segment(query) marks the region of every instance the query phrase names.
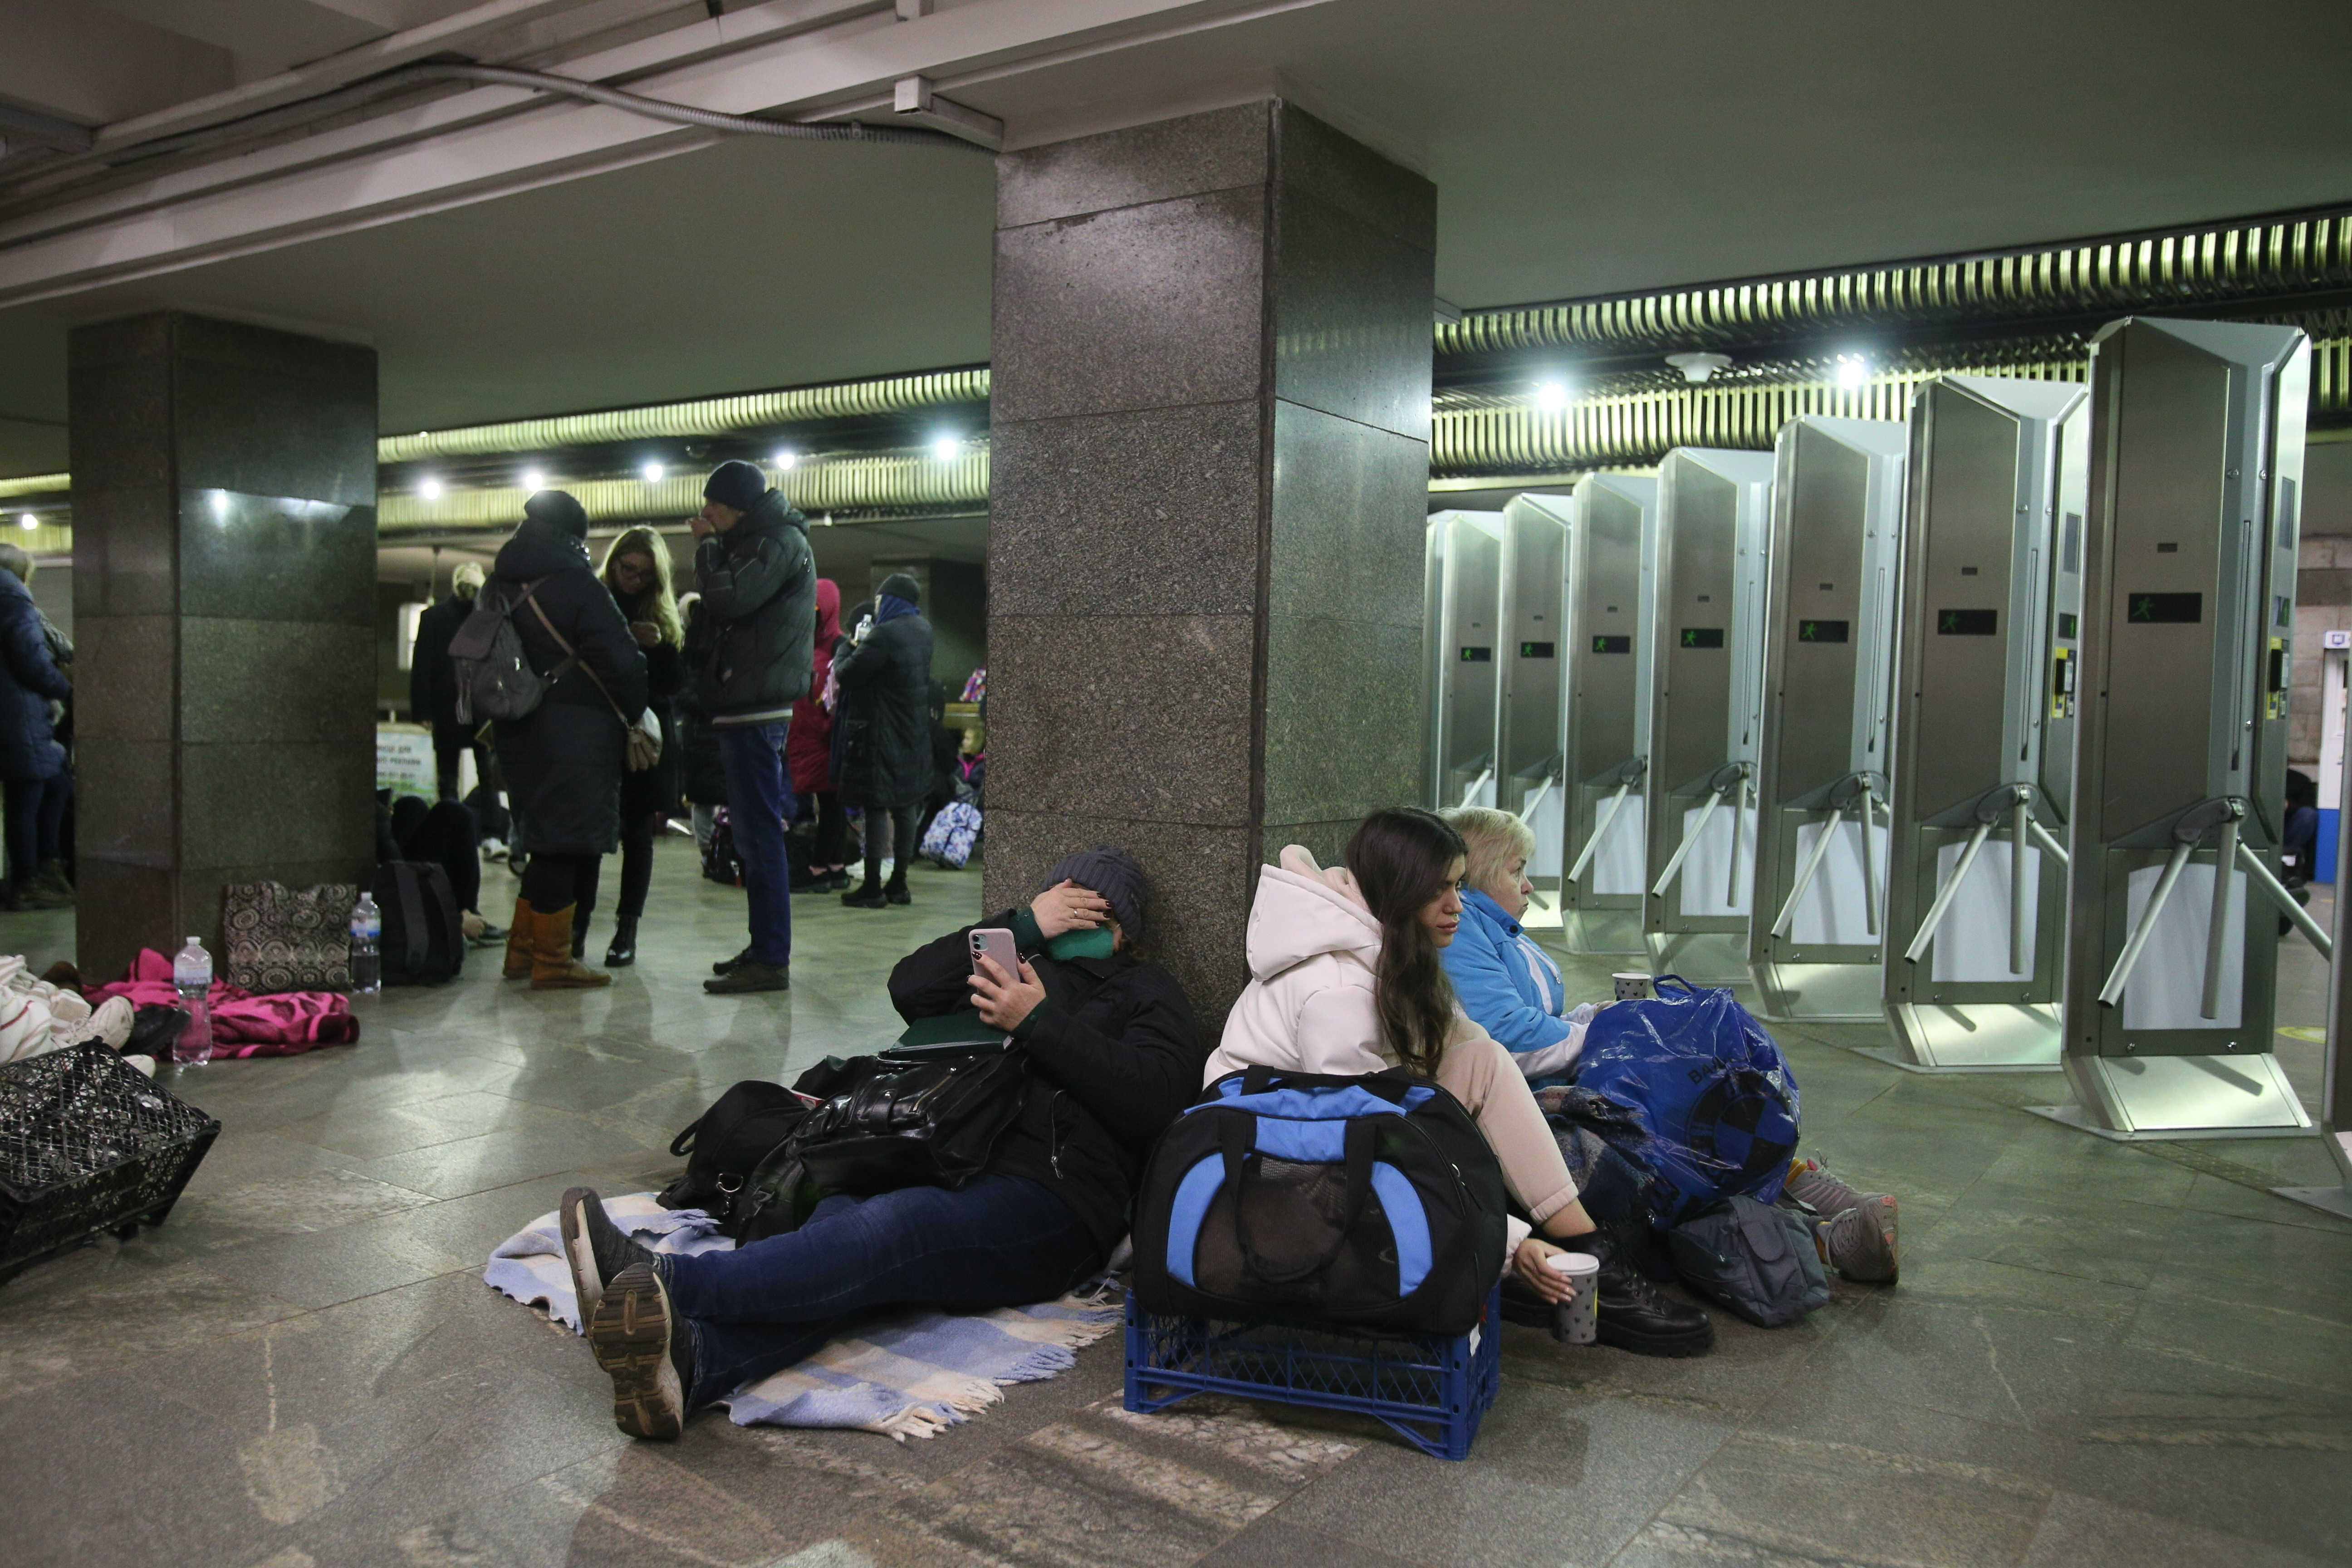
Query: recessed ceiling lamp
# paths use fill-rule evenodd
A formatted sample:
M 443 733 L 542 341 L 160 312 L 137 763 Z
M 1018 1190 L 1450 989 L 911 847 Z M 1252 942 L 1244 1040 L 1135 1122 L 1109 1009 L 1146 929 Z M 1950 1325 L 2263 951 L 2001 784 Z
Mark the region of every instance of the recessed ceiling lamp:
M 442 481 L 437 478 L 427 476 L 420 480 L 417 486 L 417 492 L 422 499 L 427 501 L 438 500 L 443 496 L 444 487 Z
M 520 483 L 527 492 L 535 493 L 546 488 L 546 477 L 542 470 L 533 468 L 523 470 L 520 476 Z
M 935 438 L 931 444 L 931 454 L 941 462 L 953 460 L 959 454 L 961 445 L 956 437 L 943 435 Z
M 1842 354 L 1838 356 L 1835 372 L 1836 384 L 1841 389 L 1852 390 L 1860 388 L 1868 381 L 1871 368 L 1865 359 L 1857 354 Z
M 1707 352 L 1690 352 L 1665 355 L 1665 363 L 1681 373 L 1688 383 L 1705 384 L 1717 373 L 1729 368 L 1733 363 L 1732 357 L 1723 353 Z
M 793 468 L 797 460 L 797 454 L 790 449 L 781 449 L 773 454 L 772 460 L 773 467 L 781 471 Z
M 1538 410 L 1548 413 L 1558 413 L 1566 407 L 1569 400 L 1568 386 L 1562 382 L 1555 379 L 1539 382 L 1536 389 L 1536 404 Z
M 20 515 L 19 521 L 20 528 L 27 530 L 36 529 L 38 525 L 38 521 L 35 514 L 27 511 Z
M 665 465 L 656 461 L 649 461 L 643 465 L 640 471 L 643 480 L 648 484 L 660 483 L 666 471 Z

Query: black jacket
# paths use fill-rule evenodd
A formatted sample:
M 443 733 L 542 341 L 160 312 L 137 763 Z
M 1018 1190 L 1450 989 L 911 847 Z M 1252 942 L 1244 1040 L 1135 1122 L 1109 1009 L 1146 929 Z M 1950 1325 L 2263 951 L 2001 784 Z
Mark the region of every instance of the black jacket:
M 51 655 L 46 626 L 26 587 L 15 574 L 0 570 L 0 778 L 26 781 L 55 777 L 66 764 L 65 750 L 55 738 L 49 702 L 68 699 L 73 691 Z
M 698 710 L 708 719 L 722 722 L 769 714 L 780 723 L 792 702 L 807 694 L 811 674 L 815 612 L 815 572 L 802 514 L 786 507 L 778 492 L 770 490 L 727 531 L 706 537 L 696 552 L 696 569 L 702 597 L 698 614 L 709 622 L 711 657 L 697 679 Z
M 1087 1226 L 1107 1254 L 1128 1230 L 1129 1204 L 1151 1147 L 1161 1131 L 1199 1097 L 1207 1055 L 1185 995 L 1167 970 L 1122 956 L 1061 963 L 1045 956 L 1035 923 L 1025 907 L 1006 911 L 983 924 L 1011 929 L 1049 995 L 1015 1035 L 1035 1068 L 1022 1110 L 998 1143 L 989 1169 L 1037 1181 L 1055 1190 Z M 907 1022 L 969 1007 L 970 929 L 931 942 L 898 962 L 888 982 L 893 1005 Z
M 617 847 L 620 782 L 625 766 L 625 727 L 614 708 L 633 721 L 647 703 L 646 664 L 612 596 L 590 568 L 583 543 L 535 522 L 525 522 L 498 552 L 491 583 L 499 592 L 517 597 L 525 584 L 540 580 L 534 601 L 583 660 L 551 686 L 540 706 L 523 719 L 497 724 L 497 752 L 515 816 L 514 847 L 532 853 L 604 854 Z M 555 668 L 566 656 L 530 605 L 521 605 L 511 617 L 528 660 L 543 674 Z M 604 691 L 587 675 L 590 669 L 603 681 Z
M 875 625 L 864 643 L 837 655 L 834 668 L 843 700 L 835 723 L 840 761 L 840 795 L 845 805 L 886 810 L 913 805 L 929 798 L 934 783 L 929 707 L 933 637 L 929 622 L 918 613 Z
M 458 725 L 457 714 L 457 684 L 448 646 L 475 605 L 471 599 L 451 595 L 428 606 L 420 616 L 412 657 L 410 710 L 412 721 L 432 725 L 437 733 L 449 731 L 452 742 Z

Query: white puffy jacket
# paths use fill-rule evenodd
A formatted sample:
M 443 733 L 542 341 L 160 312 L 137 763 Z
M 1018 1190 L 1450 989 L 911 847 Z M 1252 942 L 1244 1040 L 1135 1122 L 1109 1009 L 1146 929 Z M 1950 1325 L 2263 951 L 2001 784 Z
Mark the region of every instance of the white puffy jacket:
M 1203 1083 L 1251 1065 L 1321 1074 L 1371 1074 L 1394 1064 L 1382 1051 L 1374 998 L 1375 970 L 1381 943 L 1381 927 L 1346 868 L 1320 869 L 1306 849 L 1295 845 L 1283 850 L 1280 866 L 1263 866 L 1246 931 L 1246 955 L 1253 977 L 1228 1016 L 1219 1048 L 1208 1059 Z

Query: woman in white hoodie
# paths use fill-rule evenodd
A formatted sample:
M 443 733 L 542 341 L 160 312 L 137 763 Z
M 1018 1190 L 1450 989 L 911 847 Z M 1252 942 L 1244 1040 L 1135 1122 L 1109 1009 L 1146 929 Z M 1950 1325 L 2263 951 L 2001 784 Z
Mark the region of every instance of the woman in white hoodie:
M 1278 866 L 1262 867 L 1245 942 L 1253 978 L 1233 1008 L 1203 1082 L 1253 1065 L 1312 1074 L 1362 1075 L 1399 1067 L 1438 1082 L 1472 1113 L 1496 1155 L 1507 1188 L 1542 1235 L 1513 1218 L 1511 1262 L 1517 1276 L 1549 1307 L 1569 1294 L 1563 1278 L 1544 1263 L 1566 1244 L 1601 1259 L 1599 1307 L 1601 1340 L 1644 1353 L 1689 1356 L 1712 1347 L 1713 1329 L 1704 1313 L 1663 1299 L 1586 1213 L 1549 1126 L 1511 1055 L 1459 1010 L 1438 955 L 1461 923 L 1465 851 L 1458 833 L 1431 812 L 1398 808 L 1375 812 L 1360 825 L 1346 849 L 1346 867 L 1324 870 L 1303 847 L 1286 847 Z

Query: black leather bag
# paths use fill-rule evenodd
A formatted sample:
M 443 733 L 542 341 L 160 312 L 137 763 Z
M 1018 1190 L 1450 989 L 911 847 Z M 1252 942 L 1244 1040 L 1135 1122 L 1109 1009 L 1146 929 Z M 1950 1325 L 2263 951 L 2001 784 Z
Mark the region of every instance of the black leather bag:
M 772 1205 L 780 1169 L 772 1157 L 785 1150 L 809 1107 L 791 1088 L 768 1080 L 745 1080 L 731 1087 L 699 1118 L 673 1139 L 669 1152 L 688 1159 L 686 1172 L 657 1196 L 664 1208 L 699 1209 L 711 1215 L 739 1244 L 772 1233 L 740 1234 Z
M 810 1111 L 793 1135 L 793 1151 L 807 1176 L 826 1192 L 867 1195 L 915 1184 L 960 1188 L 985 1170 L 995 1143 L 1021 1110 L 1029 1079 L 1028 1058 L 1017 1050 L 1001 1049 L 956 1060 L 892 1061 L 887 1055 L 825 1064 L 836 1079 L 833 1092 Z

